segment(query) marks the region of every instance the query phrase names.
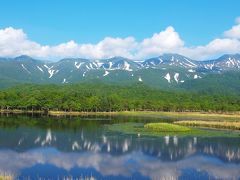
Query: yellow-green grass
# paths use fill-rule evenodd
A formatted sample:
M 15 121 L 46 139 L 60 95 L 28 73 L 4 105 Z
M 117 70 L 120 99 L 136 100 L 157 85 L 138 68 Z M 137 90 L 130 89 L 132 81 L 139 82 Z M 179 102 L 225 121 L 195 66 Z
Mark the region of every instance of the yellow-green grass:
M 200 127 L 206 127 L 210 128 L 225 129 L 236 130 L 240 130 L 240 122 L 238 121 L 239 122 L 227 121 L 199 121 L 191 120 L 187 120 L 185 121 L 178 121 L 174 122 L 174 124 L 187 126 Z
M 49 111 L 49 114 L 54 116 L 58 116 L 71 115 L 73 116 L 90 115 L 102 116 L 100 115 L 108 116 L 132 116 L 150 118 L 157 118 L 155 119 L 164 118 L 170 118 L 179 119 L 186 118 L 190 119 L 209 120 L 219 120 L 240 121 L 240 114 L 239 112 L 229 113 L 217 113 L 197 112 L 168 112 L 140 111 L 129 111 L 109 112 L 80 112 L 74 111 L 70 112 L 60 111 Z
M 63 116 L 67 115 L 78 116 L 93 115 L 100 116 L 106 116 L 117 115 L 118 112 L 88 112 L 72 111 L 67 112 L 63 111 L 49 111 L 48 114 L 54 116 Z
M 106 129 L 110 131 L 117 132 L 124 134 L 140 136 L 157 136 L 159 137 L 168 135 L 173 136 L 186 136 L 205 137 L 235 137 L 239 138 L 240 137 L 240 133 L 235 132 L 214 130 L 202 129 L 187 127 L 190 130 L 184 129 L 183 130 L 184 127 L 179 128 L 177 129 L 181 131 L 174 131 L 173 127 L 172 130 L 169 125 L 165 126 L 165 128 L 169 131 L 160 131 L 157 129 L 145 128 L 143 123 L 118 123 L 120 124 L 105 125 Z
M 228 117 L 239 116 L 240 118 L 240 112 L 220 112 L 222 113 L 214 112 L 172 112 L 156 111 L 122 111 L 118 113 L 121 114 L 127 114 L 131 115 L 132 114 L 136 115 L 143 114 L 160 115 L 164 115 L 179 116 L 207 116 L 212 117 L 210 116 L 216 117 L 214 116 Z
M 190 131 L 191 129 L 187 127 L 182 126 L 168 123 L 148 123 L 144 125 L 144 129 L 145 128 L 155 131 L 162 132 L 183 132 Z
M 88 115 L 99 116 L 128 116 L 148 118 L 153 118 L 158 119 L 165 118 L 169 118 L 177 120 L 185 119 L 189 120 L 193 119 L 194 120 L 198 120 L 221 121 L 240 121 L 240 112 L 226 112 L 222 113 L 206 112 L 167 112 L 157 111 L 159 112 L 153 111 L 127 111 L 107 112 L 86 112 L 72 111 L 68 112 L 64 111 L 48 111 L 49 115 L 56 116 L 63 116 L 67 115 L 76 116 L 84 116 Z M 43 111 L 39 111 L 13 110 L 0 110 L 1 113 L 33 113 L 31 112 L 38 113 L 43 113 Z
M 165 118 L 184 119 L 182 118 L 205 120 L 223 120 L 236 121 L 240 121 L 240 114 L 239 112 L 229 113 L 219 113 L 201 112 L 162 112 L 144 111 L 122 111 L 124 112 L 119 112 L 118 115 L 136 116 L 150 118 Z
M 8 109 L 4 110 L 6 109 L 2 110 L 0 110 L 0 113 L 11 113 L 15 114 L 30 113 L 44 113 L 44 111 L 38 110 L 32 110 L 34 111 L 30 110 L 26 110 L 12 109 L 6 110 Z

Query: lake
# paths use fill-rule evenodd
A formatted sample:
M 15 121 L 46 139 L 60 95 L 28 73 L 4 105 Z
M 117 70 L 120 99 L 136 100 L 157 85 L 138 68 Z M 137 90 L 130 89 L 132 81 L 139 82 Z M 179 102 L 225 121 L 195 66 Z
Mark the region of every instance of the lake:
M 17 179 L 59 179 L 70 178 L 74 179 L 81 178 L 85 179 L 89 178 L 94 179 L 189 179 L 240 179 L 240 137 L 193 137 L 163 136 L 159 137 L 131 135 L 125 134 L 118 132 L 110 131 L 105 127 L 114 123 L 135 122 L 139 122 L 143 123 L 152 121 L 157 122 L 153 119 L 128 117 L 48 117 L 40 115 L 0 115 L 0 174 L 5 174 L 13 176 Z M 166 118 L 158 121 L 168 121 Z

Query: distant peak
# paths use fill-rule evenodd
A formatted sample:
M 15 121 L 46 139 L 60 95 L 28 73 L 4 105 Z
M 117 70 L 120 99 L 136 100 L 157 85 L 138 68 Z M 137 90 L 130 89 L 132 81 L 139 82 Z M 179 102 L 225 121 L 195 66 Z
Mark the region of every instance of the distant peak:
M 109 58 L 110 59 L 128 59 L 128 58 L 121 56 L 116 56 Z
M 15 57 L 16 60 L 20 60 L 33 59 L 33 58 L 27 55 L 21 55 L 17 57 Z
M 165 53 L 161 56 L 182 56 L 182 55 L 175 53 Z
M 180 57 L 187 58 L 186 56 L 180 54 L 174 53 L 166 53 L 161 56 L 158 57 L 171 57 L 169 56 L 173 57 L 171 56 L 176 57 Z M 190 58 L 188 58 L 188 59 L 189 59 Z
M 66 61 L 88 61 L 91 59 L 81 58 L 64 58 L 58 61 L 61 61 L 59 62 Z
M 225 54 L 218 58 L 219 59 L 233 58 L 240 58 L 240 54 L 236 53 L 237 54 Z

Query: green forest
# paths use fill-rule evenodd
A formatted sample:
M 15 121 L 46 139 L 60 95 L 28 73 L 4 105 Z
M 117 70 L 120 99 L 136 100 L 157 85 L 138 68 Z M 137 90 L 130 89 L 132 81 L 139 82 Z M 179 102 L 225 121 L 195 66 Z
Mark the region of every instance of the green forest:
M 39 85 L 27 84 L 18 86 L 0 91 L 0 104 L 1 110 L 31 110 L 35 111 L 39 110 L 46 111 L 52 110 L 53 111 L 68 111 L 101 112 L 124 111 L 240 111 L 240 96 L 235 96 L 211 93 L 211 94 L 204 93 L 175 91 L 166 91 L 150 88 L 141 84 L 136 84 L 128 86 L 110 85 L 99 83 L 82 83 L 80 84 L 58 85 Z

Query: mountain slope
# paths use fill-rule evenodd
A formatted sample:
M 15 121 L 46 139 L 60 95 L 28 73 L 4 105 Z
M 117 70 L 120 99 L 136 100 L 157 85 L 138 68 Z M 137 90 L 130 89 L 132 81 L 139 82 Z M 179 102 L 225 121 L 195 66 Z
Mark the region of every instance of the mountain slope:
M 46 84 L 50 83 L 61 84 L 95 81 L 113 84 L 132 84 L 138 82 L 154 87 L 164 89 L 173 89 L 177 88 L 184 89 L 201 89 L 212 84 L 221 83 L 234 91 L 238 90 L 238 79 L 230 73 L 225 72 L 234 72 L 238 73 L 240 70 L 240 54 L 228 55 L 224 55 L 217 59 L 202 61 L 196 61 L 178 54 L 165 54 L 161 56 L 152 58 L 142 61 L 136 61 L 121 57 L 115 57 L 107 59 L 94 59 L 68 58 L 55 62 L 48 62 L 34 59 L 28 56 L 21 56 L 14 58 L 0 58 L 0 87 L 7 87 L 22 83 L 31 83 Z
M 225 94 L 240 95 L 240 72 L 238 71 L 230 71 L 220 74 L 211 74 L 207 75 L 203 78 L 198 80 L 198 81 L 191 80 L 187 81 L 183 84 L 180 85 L 180 88 L 190 91 L 203 93 L 208 94 L 218 93 L 219 94 Z

